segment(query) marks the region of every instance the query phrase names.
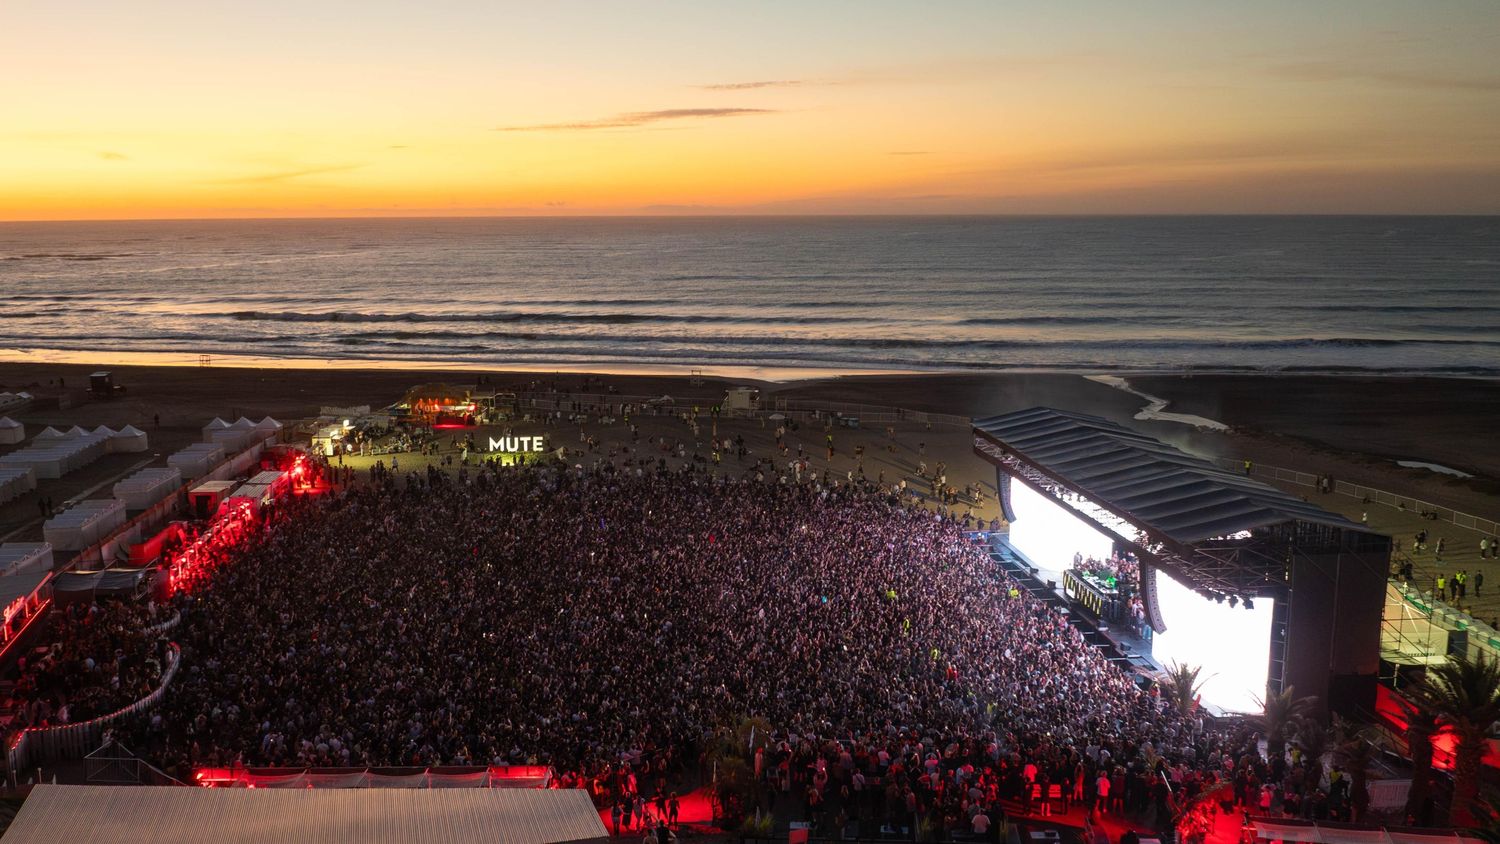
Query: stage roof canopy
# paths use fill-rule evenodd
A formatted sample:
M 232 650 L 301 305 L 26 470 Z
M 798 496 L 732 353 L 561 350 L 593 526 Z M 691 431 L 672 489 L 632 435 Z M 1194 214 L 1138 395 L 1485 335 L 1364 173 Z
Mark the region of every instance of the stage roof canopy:
M 357 789 L 232 789 L 153 786 L 41 785 L 33 788 L 1 841 L 34 844 L 70 844 L 83 841 L 160 841 L 178 844 L 231 844 L 274 841 L 317 843 L 355 841 L 371 844 L 419 841 L 441 844 L 496 842 L 503 844 L 548 844 L 606 838 L 608 834 L 588 795 L 582 790 L 361 788 Z
M 1098 417 L 1041 407 L 973 421 L 974 431 L 1021 460 L 1137 526 L 1184 546 L 1263 527 L 1297 521 L 1364 531 L 1363 527 L 1240 473 L 1229 471 L 1110 421 Z

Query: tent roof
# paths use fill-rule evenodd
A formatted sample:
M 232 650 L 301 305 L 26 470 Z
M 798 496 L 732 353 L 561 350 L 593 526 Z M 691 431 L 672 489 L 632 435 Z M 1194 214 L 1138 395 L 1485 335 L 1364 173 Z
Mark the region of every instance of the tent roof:
M 974 421 L 974 429 L 1002 444 L 1004 448 L 1140 527 L 1186 545 L 1247 530 L 1298 521 L 1363 531 L 1363 527 L 1272 487 L 1183 452 L 1154 439 L 1102 418 L 1047 408 L 1034 408 Z
M 253 429 L 256 427 L 256 423 L 249 419 L 241 415 L 230 427 L 232 428 L 244 430 Z
M 356 789 L 234 789 L 152 786 L 42 785 L 35 786 L 10 825 L 3 840 L 43 844 L 98 840 L 155 840 L 197 844 L 231 844 L 272 841 L 326 842 L 359 841 L 374 844 L 417 841 L 445 844 L 503 841 L 507 844 L 550 844 L 608 837 L 607 831 L 587 794 L 581 790 L 360 788 Z
M 95 428 L 92 433 L 112 436 L 117 432 L 102 424 Z
M 0 577 L 0 607 L 7 606 L 17 599 L 31 594 L 51 574 L 50 570 L 36 571 L 34 570 Z
M 131 425 L 127 425 L 114 434 L 118 436 L 127 436 L 131 437 L 143 435 L 145 433 Z
M 0 428 L 18 428 L 23 427 L 23 424 L 14 420 L 9 417 L 0 417 Z
M 227 428 L 231 427 L 230 424 L 221 418 L 217 417 L 203 427 L 208 428 Z

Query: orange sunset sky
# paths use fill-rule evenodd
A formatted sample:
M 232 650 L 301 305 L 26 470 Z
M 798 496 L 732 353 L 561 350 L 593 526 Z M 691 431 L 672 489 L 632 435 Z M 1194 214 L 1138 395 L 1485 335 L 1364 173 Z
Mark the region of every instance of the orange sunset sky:
M 1500 6 L 1492 0 L 1417 2 L 1041 2 L 477 2 L 42 2 L 19 0 L 0 9 L 0 220 L 295 216 L 723 213 L 1500 213 Z

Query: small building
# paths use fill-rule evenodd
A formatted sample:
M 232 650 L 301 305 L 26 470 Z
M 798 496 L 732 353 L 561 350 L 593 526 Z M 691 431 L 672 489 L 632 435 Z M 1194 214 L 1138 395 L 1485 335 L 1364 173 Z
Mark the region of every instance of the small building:
M 731 412 L 752 412 L 759 409 L 760 393 L 758 389 L 747 387 L 734 387 L 727 391 L 723 402 L 724 410 Z

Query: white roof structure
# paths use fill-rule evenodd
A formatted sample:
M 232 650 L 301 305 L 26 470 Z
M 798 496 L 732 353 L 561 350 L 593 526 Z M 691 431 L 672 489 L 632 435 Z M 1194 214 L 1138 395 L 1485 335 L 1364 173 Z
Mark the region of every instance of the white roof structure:
M 64 433 L 49 425 L 36 435 L 36 440 L 51 440 L 62 439 L 66 437 Z
M 257 427 L 255 422 L 241 415 L 235 422 L 230 425 L 231 428 L 242 430 L 252 430 Z
M 86 548 L 106 537 L 126 522 L 126 505 L 124 501 L 112 498 L 82 501 L 47 520 L 43 527 L 44 539 L 55 548 L 73 550 Z
M 23 423 L 18 422 L 8 417 L 0 417 L 0 444 L 13 444 L 22 442 L 25 437 L 25 431 Z
M 35 473 L 30 466 L 18 467 L 0 466 L 0 505 L 35 489 L 36 485 Z
M 107 436 L 114 436 L 117 432 L 107 426 L 101 424 L 93 430 L 93 434 L 101 434 Z
M 53 564 L 52 546 L 46 542 L 38 543 L 30 542 L 24 543 L 15 542 L 11 543 L 0 543 L 0 576 L 8 576 L 34 570 L 51 571 Z
M 247 789 L 152 786 L 43 785 L 32 789 L 0 843 L 67 844 L 83 841 L 170 841 L 176 844 L 245 844 L 275 841 L 317 843 L 355 841 L 370 844 L 422 841 L 431 844 L 491 844 L 551 844 L 607 838 L 608 833 L 586 792 L 580 790 L 363 788 L 357 789 Z

